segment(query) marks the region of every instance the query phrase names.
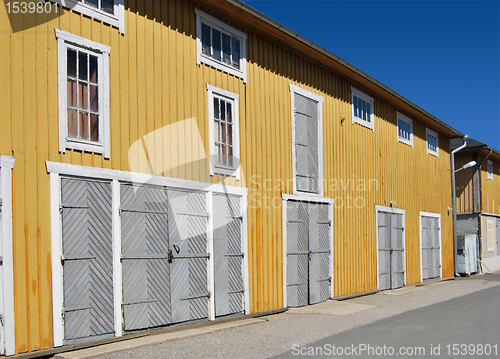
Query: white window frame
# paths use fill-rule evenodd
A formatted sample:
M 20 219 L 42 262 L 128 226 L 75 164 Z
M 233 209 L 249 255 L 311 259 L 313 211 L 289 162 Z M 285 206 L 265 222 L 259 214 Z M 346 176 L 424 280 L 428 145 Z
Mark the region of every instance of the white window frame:
M 293 194 L 297 195 L 301 195 L 309 197 L 324 197 L 323 156 L 323 97 L 301 88 L 290 83 L 291 101 L 292 127 L 292 156 Z M 318 182 L 319 193 L 317 194 L 305 192 L 301 192 L 297 190 L 296 177 L 296 153 L 295 144 L 296 140 L 295 125 L 295 94 L 298 94 L 318 102 Z
M 58 41 L 58 75 L 59 97 L 59 151 L 64 154 L 67 149 L 72 149 L 103 154 L 105 158 L 110 158 L 110 141 L 109 118 L 109 62 L 110 46 L 104 45 L 72 34 L 55 28 L 56 37 Z M 78 49 L 78 51 L 86 51 L 91 54 L 98 56 L 99 60 L 98 82 L 99 84 L 99 134 L 102 141 L 99 145 L 90 141 L 81 141 L 74 139 L 69 139 L 67 135 L 67 47 Z
M 2 210 L 0 230 L 0 239 L 2 262 L 2 294 L 3 298 L 0 299 L 2 306 L 3 324 L 0 328 L 0 342 L 2 346 L 1 351 L 6 355 L 16 355 L 15 332 L 14 299 L 14 277 L 13 254 L 13 224 L 12 191 L 12 172 L 15 161 L 14 157 L 4 156 L 0 156 L 0 188 L 2 203 Z
M 106 12 L 80 2 L 76 0 L 50 0 L 72 10 L 76 11 L 82 14 L 103 22 L 108 24 L 119 29 L 120 33 L 125 34 L 125 19 L 124 0 L 114 0 L 114 14 L 110 14 Z
M 421 282 L 423 282 L 423 277 L 422 244 L 422 217 L 427 217 L 438 218 L 439 233 L 440 249 L 440 278 L 442 278 L 443 277 L 442 272 L 443 268 L 442 253 L 442 248 L 443 244 L 442 242 L 441 219 L 441 214 L 436 213 L 424 212 L 420 211 L 419 219 L 419 223 L 420 237 L 419 236 L 420 244 L 420 258 L 421 278 Z
M 216 87 L 209 84 L 207 84 L 208 98 L 208 108 L 209 114 L 208 118 L 209 138 L 209 151 L 210 175 L 219 174 L 233 176 L 238 180 L 240 180 L 240 160 L 239 137 L 239 95 Z M 232 101 L 233 105 L 233 138 L 233 155 L 237 160 L 237 167 L 229 168 L 231 167 L 223 167 L 215 164 L 213 159 L 217 155 L 214 134 L 214 122 L 213 111 L 214 113 L 213 102 L 214 96 L 221 97 L 226 99 Z
M 238 77 L 242 78 L 244 83 L 247 83 L 246 55 L 246 43 L 247 35 L 243 32 L 196 8 L 195 7 L 196 21 L 196 29 L 197 59 L 197 64 L 202 64 L 203 63 Z M 208 56 L 202 54 L 201 27 L 202 22 L 203 23 L 222 32 L 230 35 L 240 40 L 240 68 L 238 69 L 218 61 Z
M 351 110 L 352 120 L 352 124 L 356 123 L 371 129 L 374 131 L 374 98 L 360 91 L 353 87 L 351 87 L 351 104 L 352 112 Z M 354 115 L 354 96 L 358 97 L 365 101 L 370 103 L 370 123 Z
M 377 270 L 376 274 L 377 280 L 377 291 L 380 287 L 379 280 L 379 275 L 380 271 L 379 266 L 379 245 L 378 216 L 379 212 L 382 212 L 394 214 L 394 213 L 403 215 L 402 222 L 403 228 L 403 257 L 404 279 L 404 286 L 408 285 L 407 284 L 407 274 L 406 251 L 406 210 L 398 208 L 389 207 L 377 205 L 375 205 L 376 215 L 376 246 L 377 266 Z
M 250 314 L 248 255 L 247 188 L 208 183 L 203 182 L 130 172 L 46 161 L 46 169 L 49 174 L 50 188 L 51 256 L 52 281 L 53 339 L 53 347 L 59 347 L 65 344 L 64 337 L 64 324 L 62 318 L 64 298 L 63 285 L 63 269 L 61 260 L 62 250 L 62 216 L 60 211 L 61 201 L 61 175 L 67 175 L 88 180 L 112 180 L 112 223 L 114 318 L 114 336 L 119 337 L 124 335 L 122 328 L 123 323 L 122 310 L 122 291 L 121 242 L 120 196 L 120 187 L 122 183 L 146 183 L 151 186 L 159 186 L 186 191 L 206 193 L 207 197 L 207 209 L 209 216 L 207 245 L 211 260 L 208 261 L 208 285 L 211 291 L 207 311 L 209 320 L 215 320 L 214 276 L 213 225 L 214 209 L 212 203 L 212 193 L 230 194 L 241 197 L 242 224 L 241 233 L 243 260 L 244 314 Z M 83 338 L 82 342 L 89 339 Z
M 397 138 L 398 142 L 399 142 L 409 145 L 413 148 L 413 120 L 407 116 L 397 111 Z M 399 120 L 400 120 L 409 124 L 410 130 L 410 138 L 409 140 L 399 135 Z
M 439 158 L 439 138 L 438 133 L 429 128 L 426 127 L 426 146 L 427 154 L 429 154 L 435 156 Z M 436 138 L 436 146 L 437 150 L 435 151 L 430 150 L 429 148 L 429 144 L 427 138 L 428 135 L 430 135 Z
M 487 180 L 489 180 L 493 181 L 493 171 L 494 167 L 493 166 L 493 162 L 491 160 L 487 160 Z

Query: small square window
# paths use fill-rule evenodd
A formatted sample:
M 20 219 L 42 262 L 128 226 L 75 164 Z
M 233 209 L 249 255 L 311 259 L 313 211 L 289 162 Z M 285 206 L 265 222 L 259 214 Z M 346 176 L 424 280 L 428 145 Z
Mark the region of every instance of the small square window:
M 398 142 L 406 143 L 407 144 L 413 147 L 413 130 L 412 123 L 413 123 L 412 119 L 398 112 L 397 113 L 397 118 Z
M 216 68 L 234 75 L 241 78 L 246 82 L 246 34 L 211 16 L 195 8 L 197 28 L 197 64 L 205 63 Z
M 110 47 L 56 29 L 56 35 L 58 42 L 59 120 L 59 144 L 60 152 L 65 152 L 66 149 L 73 149 L 104 154 L 107 159 L 110 155 L 109 142 L 109 59 Z
M 352 87 L 351 86 L 352 94 L 352 122 L 365 126 L 374 130 L 374 102 L 373 98 L 367 95 Z
M 209 119 L 210 157 L 210 167 L 211 175 L 218 174 L 235 176 L 239 180 L 239 121 L 238 117 L 239 109 L 238 110 L 239 95 L 215 87 L 211 85 L 207 84 L 208 95 Z
M 439 157 L 439 147 L 438 136 L 437 132 L 434 131 L 428 128 L 426 128 L 427 149 L 427 153 L 435 156 Z
M 493 162 L 491 160 L 487 160 L 487 179 L 493 181 Z

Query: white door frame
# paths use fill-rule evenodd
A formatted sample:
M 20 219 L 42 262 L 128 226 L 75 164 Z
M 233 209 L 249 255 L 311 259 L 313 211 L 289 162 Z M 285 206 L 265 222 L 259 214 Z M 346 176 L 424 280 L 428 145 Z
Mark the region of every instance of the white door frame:
M 376 243 L 377 265 L 377 271 L 376 275 L 377 281 L 377 290 L 380 290 L 379 283 L 379 252 L 378 221 L 378 216 L 379 212 L 391 213 L 398 214 L 402 214 L 403 218 L 402 220 L 403 230 L 403 256 L 404 278 L 404 287 L 407 283 L 407 278 L 406 255 L 406 233 L 405 216 L 406 212 L 404 209 L 375 205 L 376 215 Z
M 330 228 L 330 239 L 329 272 L 331 278 L 330 287 L 330 298 L 334 298 L 334 257 L 333 234 L 333 228 L 334 224 L 333 220 L 333 209 L 334 199 L 326 198 L 322 198 L 311 196 L 294 195 L 286 194 L 282 194 L 283 238 L 283 307 L 288 308 L 287 297 L 287 225 L 286 227 L 287 219 L 287 201 L 292 200 L 305 202 L 322 203 L 329 204 L 329 219 L 332 224 Z
M 422 254 L 422 217 L 427 217 L 438 218 L 439 234 L 440 252 L 439 250 L 440 256 L 440 278 L 442 278 L 442 246 L 441 225 L 441 214 L 436 213 L 424 212 L 420 211 L 419 214 L 419 228 L 420 234 L 419 238 L 420 242 L 420 258 L 421 278 L 421 282 L 423 282 L 423 275 Z
M 13 224 L 12 201 L 12 169 L 14 168 L 15 158 L 7 156 L 0 156 L 0 165 L 1 177 L 0 190 L 2 202 L 1 232 L 0 234 L 1 242 L 2 270 L 1 281 L 3 298 L 0 299 L 1 312 L 3 316 L 3 324 L 0 328 L 1 342 L 2 348 L 6 355 L 15 355 L 15 326 L 14 303 L 13 253 Z

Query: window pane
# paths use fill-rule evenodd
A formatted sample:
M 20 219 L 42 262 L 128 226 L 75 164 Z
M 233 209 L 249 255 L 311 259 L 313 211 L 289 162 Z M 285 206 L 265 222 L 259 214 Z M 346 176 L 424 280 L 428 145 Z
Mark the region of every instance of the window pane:
M 222 36 L 222 57 L 223 55 L 222 61 L 225 63 L 230 65 L 231 64 L 230 57 L 230 36 L 223 33 Z
M 233 126 L 229 124 L 228 126 L 227 124 L 227 136 L 226 143 L 232 146 L 233 144 L 232 137 Z
M 232 38 L 231 40 L 232 56 L 232 66 L 239 70 L 240 67 L 240 41 L 236 39 Z
M 114 14 L 114 0 L 101 0 L 101 10 L 108 13 L 113 14 Z
M 227 159 L 228 161 L 228 165 L 229 167 L 233 167 L 233 149 L 231 145 L 229 148 L 228 146 L 228 155 Z
M 91 141 L 99 141 L 99 128 L 98 130 L 99 124 L 98 119 L 98 115 L 92 114 L 90 117 L 90 137 Z
M 98 87 L 93 85 L 90 85 L 90 110 L 94 112 L 98 112 L 99 108 L 98 103 Z
M 369 102 L 366 102 L 366 114 L 367 118 L 366 120 L 367 122 L 371 122 L 371 106 Z
M 226 121 L 226 101 L 220 100 L 220 108 L 221 112 L 220 117 L 221 120 Z
M 98 74 L 97 57 L 90 55 L 90 82 L 95 83 L 99 82 L 98 81 Z
M 212 29 L 212 36 L 213 58 L 220 61 L 221 59 L 221 32 L 215 29 Z
M 85 110 L 89 109 L 88 108 L 88 85 L 85 83 L 80 82 L 78 83 L 79 99 L 79 108 Z
M 219 121 L 215 121 L 214 124 L 214 141 L 216 142 L 220 142 L 220 123 Z
M 68 49 L 67 56 L 67 76 L 69 77 L 76 78 L 76 70 L 76 59 L 77 55 L 75 50 Z
M 221 124 L 222 128 L 221 129 L 221 141 L 219 142 L 226 144 L 227 142 L 227 124 L 223 122 Z
M 211 28 L 207 25 L 202 23 L 202 33 L 201 37 L 202 47 L 202 53 L 209 56 L 211 55 L 210 46 L 211 45 L 210 38 L 210 30 Z
M 89 132 L 88 115 L 84 113 L 80 113 L 80 125 L 79 131 L 80 129 L 79 138 L 88 140 L 89 138 Z
M 214 98 L 214 118 L 216 119 L 220 119 L 219 104 L 219 100 L 218 98 Z
M 85 53 L 79 52 L 78 55 L 78 65 L 79 79 L 81 80 L 88 81 L 87 70 L 87 65 L 88 67 L 87 60 L 87 54 Z
M 68 110 L 67 113 L 68 119 L 67 117 L 68 127 L 68 136 L 71 137 L 77 138 L 78 136 L 78 129 L 77 116 L 77 112 L 72 110 Z
M 98 6 L 98 0 L 85 0 L 85 3 L 93 7 L 97 8 Z
M 67 83 L 67 105 L 70 107 L 77 107 L 77 86 L 76 81 L 72 80 L 68 80 Z
M 232 121 L 232 104 L 229 102 L 227 102 L 227 121 L 231 123 Z

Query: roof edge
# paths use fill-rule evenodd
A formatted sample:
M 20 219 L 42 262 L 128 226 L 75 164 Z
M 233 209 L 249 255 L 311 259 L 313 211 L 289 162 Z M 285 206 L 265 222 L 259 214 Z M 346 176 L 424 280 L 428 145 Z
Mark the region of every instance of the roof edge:
M 269 17 L 241 1 L 239 0 L 223 0 L 226 2 L 240 9 L 264 22 L 282 32 L 310 47 L 331 59 L 375 85 L 406 104 L 447 129 L 454 134 L 460 137 L 465 136 L 463 134 L 451 126 L 439 119 L 422 108 L 398 93 L 353 65 L 342 59 L 338 56 L 325 49 Z

